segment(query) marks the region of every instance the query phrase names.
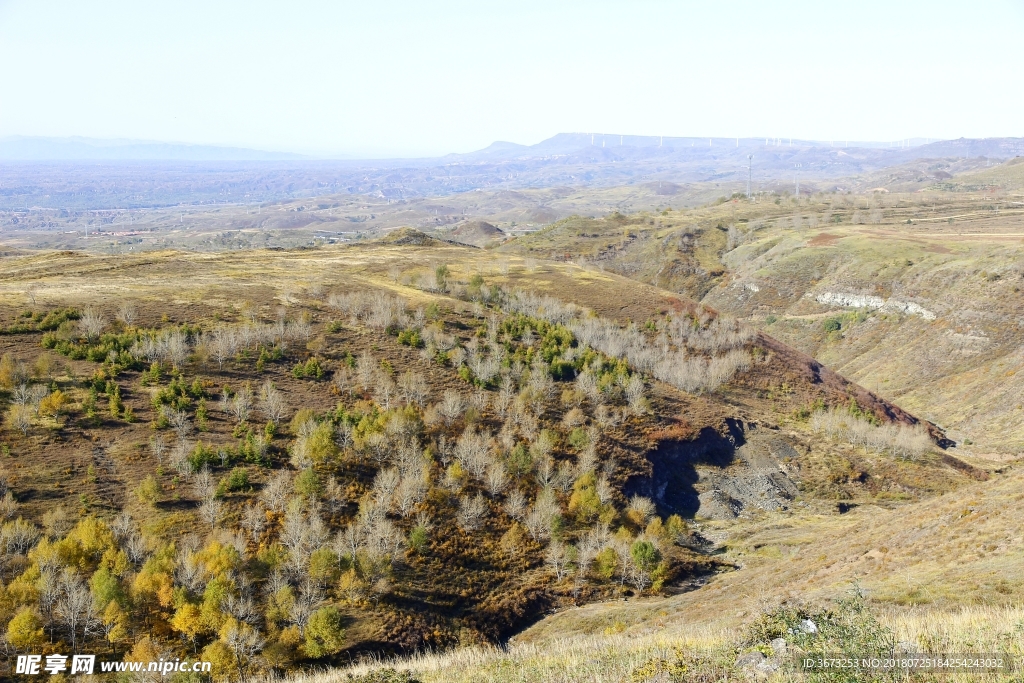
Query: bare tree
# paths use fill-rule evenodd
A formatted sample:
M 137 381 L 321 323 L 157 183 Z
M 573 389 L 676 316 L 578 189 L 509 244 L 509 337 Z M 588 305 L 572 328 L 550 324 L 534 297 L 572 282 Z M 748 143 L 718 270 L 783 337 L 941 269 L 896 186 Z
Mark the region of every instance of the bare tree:
M 493 460 L 489 451 L 490 434 L 486 433 L 478 433 L 471 427 L 467 427 L 456 443 L 455 455 L 464 469 L 477 479 L 482 479 Z
M 500 416 L 504 418 L 515 397 L 517 390 L 516 383 L 511 377 L 506 375 L 502 378 L 497 396 L 494 403 L 495 409 Z
M 44 623 L 49 629 L 51 638 L 53 637 L 56 624 L 55 613 L 56 604 L 61 594 L 61 585 L 60 576 L 55 565 L 40 566 L 40 576 L 36 584 L 40 612 L 44 619 Z
M 124 542 L 124 549 L 129 558 L 135 565 L 139 565 L 145 558 L 147 554 L 147 547 L 141 535 L 133 532 L 127 536 Z
M 166 336 L 166 357 L 175 368 L 181 368 L 187 360 L 190 348 L 187 336 L 178 330 L 175 330 Z
M 378 372 L 373 392 L 373 397 L 376 403 L 386 411 L 390 410 L 392 402 L 397 395 L 398 391 L 397 385 L 387 373 Z
M 229 593 L 224 601 L 223 605 L 224 611 L 232 616 L 240 622 L 251 624 L 255 623 L 259 620 L 260 616 L 256 606 L 251 597 L 243 594 L 238 596 Z
M 192 475 L 192 463 L 190 459 L 194 446 L 191 441 L 185 438 L 179 438 L 171 454 L 170 461 L 173 467 L 179 472 L 187 476 Z
M 67 627 L 71 640 L 72 650 L 77 653 L 80 640 L 85 638 L 101 624 L 95 610 L 92 596 L 79 575 L 73 569 L 65 568 L 59 579 L 59 594 L 56 600 L 54 612 L 57 618 Z
M 300 320 L 292 322 L 288 326 L 288 336 L 307 343 L 312 333 L 312 325 L 305 314 Z
M 11 491 L 7 490 L 0 499 L 0 518 L 5 519 L 9 519 L 14 516 L 15 512 L 17 511 L 18 505 Z M 46 525 L 46 518 L 44 515 L 44 525 Z
M 174 572 L 174 582 L 192 592 L 197 593 L 202 591 L 204 570 L 203 564 L 193 548 L 181 546 L 178 550 Z
M 161 466 L 167 449 L 166 443 L 162 435 L 155 435 L 150 442 L 150 447 L 158 466 Z
M 238 423 L 240 424 L 248 419 L 252 408 L 253 399 L 252 394 L 247 386 L 243 386 L 232 398 L 230 404 L 230 410 Z
M 642 526 L 646 524 L 649 519 L 655 512 L 655 506 L 651 499 L 640 495 L 635 495 L 630 498 L 627 511 L 631 516 L 635 518 L 638 524 Z
M 589 443 L 579 455 L 577 459 L 577 465 L 576 470 L 578 475 L 581 476 L 596 469 L 598 459 L 596 447 L 593 443 Z
M 571 558 L 571 555 L 567 548 L 561 541 L 553 540 L 549 545 L 545 555 L 545 563 L 555 576 L 556 582 L 560 582 L 566 575 L 568 571 Z
M 462 394 L 454 390 L 446 390 L 439 406 L 440 412 L 446 424 L 449 425 L 457 419 L 462 413 L 465 407 L 465 402 Z
M 512 518 L 518 521 L 522 520 L 526 512 L 527 506 L 526 498 L 519 489 L 514 489 L 507 497 L 504 506 L 505 512 Z
M 106 321 L 99 312 L 90 307 L 85 309 L 79 321 L 79 328 L 82 333 L 87 339 L 92 340 L 99 337 L 106 325 Z
M 591 529 L 581 538 L 575 549 L 575 558 L 576 570 L 574 578 L 574 595 L 578 596 L 580 590 L 586 581 L 590 566 L 597 555 L 601 546 L 598 533 Z
M 379 504 L 386 510 L 391 507 L 394 494 L 398 487 L 401 479 L 397 469 L 393 468 L 379 470 L 375 477 L 372 488 L 372 494 Z
M 116 317 L 126 327 L 131 327 L 137 319 L 137 309 L 134 303 L 130 301 L 124 301 L 119 305 Z
M 380 466 L 388 459 L 391 454 L 391 447 L 390 441 L 385 434 L 378 432 L 373 432 L 366 440 L 366 447 L 375 463 Z
M 552 525 L 561 510 L 553 491 L 548 488 L 544 488 L 539 493 L 532 508 L 526 515 L 523 522 L 530 534 L 537 540 L 543 540 L 550 537 Z
M 353 373 L 347 365 L 342 365 L 333 373 L 333 384 L 342 396 L 351 394 L 354 388 Z
M 556 463 L 553 457 L 548 453 L 538 452 L 535 456 L 537 466 L 535 474 L 537 481 L 542 488 L 547 488 L 552 485 L 557 474 Z
M 645 411 L 644 390 L 644 382 L 638 375 L 633 374 L 625 384 L 624 389 L 628 404 L 635 414 L 641 414 Z
M 8 424 L 11 428 L 22 432 L 23 436 L 27 436 L 28 431 L 32 424 L 33 411 L 27 405 L 13 405 L 8 412 L 7 420 Z
M 209 467 L 204 466 L 197 474 L 193 482 L 193 489 L 197 499 L 203 502 L 207 502 L 215 497 L 216 489 L 216 484 Z
M 214 498 L 210 498 L 202 503 L 199 509 L 199 515 L 203 520 L 212 526 L 216 526 L 222 515 L 222 505 L 221 501 Z
M 428 395 L 428 391 L 426 383 L 422 375 L 411 371 L 407 371 L 400 376 L 398 382 L 398 387 L 403 400 L 408 404 L 423 405 Z
M 482 495 L 478 494 L 473 497 L 465 496 L 461 499 L 457 517 L 459 526 L 468 532 L 474 531 L 482 526 L 487 509 L 487 505 Z
M 534 508 L 529 510 L 523 518 L 522 522 L 531 536 L 536 540 L 540 541 L 546 539 L 549 533 L 549 530 L 542 512 Z
M 351 424 L 343 420 L 338 425 L 335 432 L 335 442 L 342 450 L 346 450 L 352 446 L 353 442 L 353 428 Z
M 265 640 L 256 629 L 247 623 L 237 621 L 228 624 L 224 633 L 223 640 L 234 655 L 239 677 L 246 681 L 246 675 L 252 661 L 265 645 Z
M 31 394 L 28 384 L 23 382 L 16 387 L 11 394 L 11 403 L 18 406 L 25 406 L 30 404 L 31 400 Z
M 496 462 L 491 464 L 488 468 L 486 476 L 486 480 L 489 492 L 493 496 L 499 495 L 504 489 L 508 482 L 508 477 L 505 468 L 501 463 Z
M 577 472 L 575 467 L 568 461 L 560 461 L 556 475 L 553 484 L 564 493 L 568 493 L 572 489 L 577 477 Z
M 345 490 L 334 475 L 329 475 L 323 491 L 323 499 L 329 512 L 334 513 L 341 512 L 347 501 Z
M 400 514 L 404 517 L 408 515 L 413 509 L 416 504 L 422 499 L 427 490 L 427 484 L 423 473 L 413 473 L 412 475 L 403 477 L 396 490 L 394 496 L 394 504 Z
M 277 423 L 283 418 L 287 410 L 287 404 L 282 393 L 268 380 L 263 385 L 261 389 L 259 401 L 260 410 L 270 422 Z
M 378 371 L 377 363 L 371 355 L 363 353 L 359 358 L 356 364 L 356 375 L 361 388 L 364 390 L 370 390 L 373 386 L 373 382 Z
M 585 423 L 585 415 L 581 409 L 575 406 L 565 413 L 562 420 L 562 424 L 567 430 L 571 430 Z
M 0 546 L 9 554 L 21 554 L 27 552 L 38 540 L 40 532 L 31 522 L 19 518 L 4 525 L 0 530 Z M 9 490 L 5 495 L 10 494 Z
M 193 426 L 186 412 L 181 410 L 174 409 L 169 406 L 162 406 L 161 409 L 165 418 L 175 431 L 180 443 L 193 433 Z
M 218 363 L 218 367 L 221 371 L 225 362 L 236 354 L 237 347 L 235 336 L 232 331 L 222 328 L 218 328 L 212 332 L 211 351 L 214 360 Z
M 42 520 L 43 525 L 51 539 L 56 539 L 61 538 L 69 532 L 74 524 L 71 517 L 65 508 L 61 507 L 56 507 L 49 510 L 43 515 Z
M 261 496 L 268 509 L 276 512 L 280 512 L 284 509 L 291 486 L 291 476 L 288 470 L 278 470 L 270 478 L 261 492 Z
M 250 535 L 254 543 L 257 542 L 266 524 L 266 517 L 263 510 L 258 503 L 249 503 L 244 509 L 242 514 L 241 525 Z
M 596 376 L 588 369 L 586 369 L 576 377 L 576 385 L 578 390 L 589 400 L 593 403 L 600 403 L 603 399 L 598 387 Z
M 127 510 L 122 510 L 113 521 L 110 525 L 110 527 L 118 541 L 123 541 L 130 534 L 136 531 L 136 526 L 133 518 Z
M 478 388 L 478 390 L 472 394 L 469 400 L 472 407 L 482 414 L 488 409 L 490 398 L 489 393 L 481 388 Z
M 325 289 L 322 282 L 317 281 L 310 284 L 307 290 L 308 293 L 311 298 L 317 301 L 322 301 L 325 296 Z

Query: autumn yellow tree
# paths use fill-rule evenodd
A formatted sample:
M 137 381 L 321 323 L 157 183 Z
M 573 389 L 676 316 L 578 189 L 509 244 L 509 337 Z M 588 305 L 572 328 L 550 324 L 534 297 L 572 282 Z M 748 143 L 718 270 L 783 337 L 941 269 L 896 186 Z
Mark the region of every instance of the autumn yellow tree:
M 196 651 L 198 637 L 207 630 L 200 607 L 191 603 L 186 602 L 179 607 L 176 611 L 170 622 L 171 626 L 190 640 L 193 646 L 193 652 Z
M 35 610 L 27 606 L 22 606 L 9 623 L 6 634 L 7 641 L 17 649 L 25 651 L 36 649 L 44 643 L 43 621 Z

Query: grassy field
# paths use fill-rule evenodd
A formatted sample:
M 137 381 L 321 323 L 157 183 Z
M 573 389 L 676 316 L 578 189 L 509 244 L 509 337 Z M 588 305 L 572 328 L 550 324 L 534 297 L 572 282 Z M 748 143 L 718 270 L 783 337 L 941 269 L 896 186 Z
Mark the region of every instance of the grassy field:
M 733 666 L 738 653 L 754 651 L 741 628 L 712 627 L 655 617 L 645 633 L 561 637 L 554 640 L 514 644 L 505 649 L 470 649 L 442 654 L 427 654 L 407 659 L 379 661 L 292 679 L 306 683 L 329 683 L 347 680 L 390 680 L 382 672 L 408 672 L 411 678 L 426 683 L 483 681 L 490 682 L 538 683 L 552 681 L 571 683 L 660 680 L 670 681 L 723 680 L 750 677 L 752 672 Z M 917 651 L 1006 653 L 1007 660 L 1019 657 L 1022 646 L 1020 627 L 1024 613 L 1019 607 L 968 607 L 949 611 L 924 609 L 916 611 L 876 609 L 874 627 L 888 630 L 896 641 Z M 944 673 L 941 680 L 957 681 L 1014 681 L 1015 675 Z M 764 679 L 779 681 L 803 679 L 784 670 Z M 935 680 L 926 676 L 910 676 L 907 680 Z M 687 669 L 671 666 L 679 661 L 691 665 Z

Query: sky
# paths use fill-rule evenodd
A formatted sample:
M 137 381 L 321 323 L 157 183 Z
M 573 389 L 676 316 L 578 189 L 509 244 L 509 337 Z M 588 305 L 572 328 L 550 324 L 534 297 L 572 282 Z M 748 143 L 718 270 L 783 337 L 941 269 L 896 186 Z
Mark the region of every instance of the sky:
M 365 1 L 213 2 L 0 0 L 0 136 L 77 136 L 236 146 L 327 156 L 411 156 L 473 151 L 500 139 L 530 145 L 562 131 L 641 135 L 873 140 L 1024 136 L 1024 0 L 830 3 L 826 2 L 542 1 Z

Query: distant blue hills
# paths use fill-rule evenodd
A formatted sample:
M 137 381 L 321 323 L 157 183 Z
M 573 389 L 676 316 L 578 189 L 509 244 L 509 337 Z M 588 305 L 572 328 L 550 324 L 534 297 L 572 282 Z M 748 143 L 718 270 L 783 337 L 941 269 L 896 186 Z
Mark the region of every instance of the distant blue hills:
M 12 136 L 0 139 L 0 160 L 7 161 L 272 161 L 302 160 L 310 158 L 297 154 L 228 147 L 117 139 L 110 140 L 79 137 L 56 138 L 44 137 Z
M 589 161 L 620 159 L 712 157 L 721 161 L 732 157 L 745 163 L 747 153 L 789 155 L 810 152 L 819 154 L 842 149 L 891 158 L 977 157 L 1007 158 L 1024 153 L 1024 138 L 1004 138 L 937 140 L 915 138 L 897 142 L 821 141 L 781 138 L 729 138 L 645 136 L 593 133 L 561 133 L 533 145 L 499 141 L 481 150 L 438 157 L 357 159 L 350 156 L 329 158 L 234 147 L 120 139 L 65 138 L 17 136 L 0 138 L 0 162 L 183 161 L 259 161 L 336 162 L 347 166 L 362 165 L 397 167 L 461 163 L 492 163 L 564 157 L 585 158 Z

